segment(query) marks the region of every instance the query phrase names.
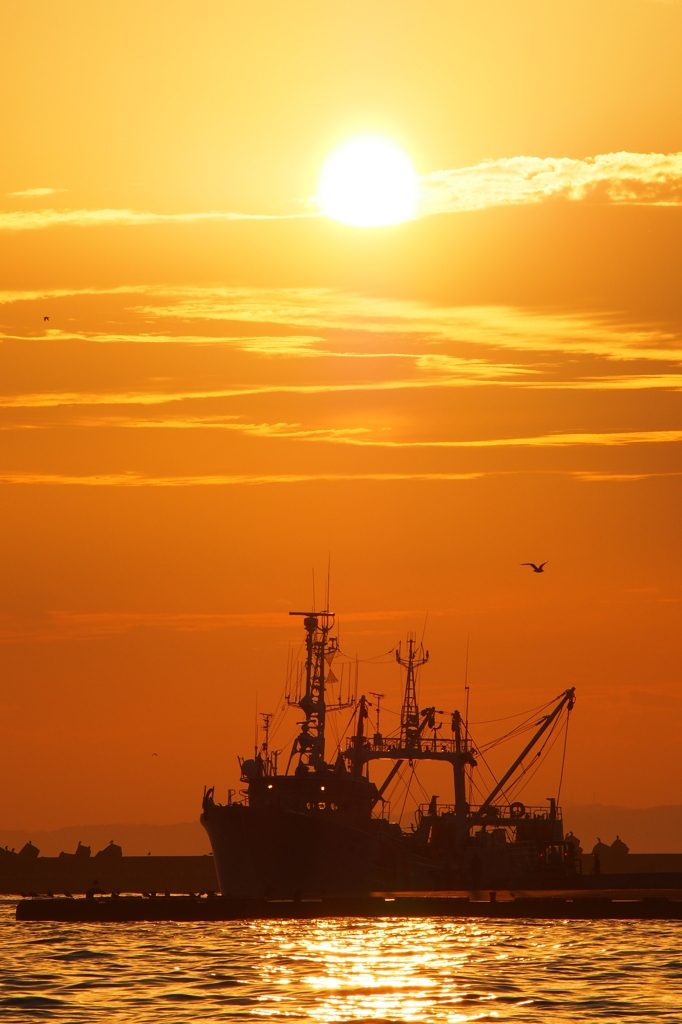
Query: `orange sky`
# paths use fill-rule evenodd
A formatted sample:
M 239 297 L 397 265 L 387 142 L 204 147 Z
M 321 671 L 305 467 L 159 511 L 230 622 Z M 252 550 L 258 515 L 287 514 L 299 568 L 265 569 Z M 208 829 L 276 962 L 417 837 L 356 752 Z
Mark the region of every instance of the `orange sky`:
M 370 659 L 425 623 L 431 662 L 422 675 L 422 695 L 447 709 L 461 703 L 466 637 L 470 634 L 473 721 L 531 708 L 573 684 L 578 688 L 563 793 L 566 802 L 638 805 L 682 803 L 680 660 L 682 238 L 682 4 L 639 0 L 354 2 L 117 2 L 21 0 L 3 9 L 0 195 L 0 679 L 3 828 L 53 828 L 77 822 L 189 820 L 197 815 L 203 785 L 237 786 L 236 755 L 253 744 L 254 709 L 275 710 L 300 625 L 285 613 L 311 601 L 311 567 L 322 581 L 329 555 L 344 652 Z M 364 130 L 385 133 L 410 153 L 421 179 L 419 216 L 389 228 L 350 228 L 319 216 L 312 198 L 321 161 L 338 142 Z M 391 666 L 361 664 L 361 689 L 387 692 L 387 707 L 399 705 L 399 680 Z M 525 796 L 542 800 L 556 785 L 556 763 Z M 518 563 L 545 559 L 548 572 L 536 577 Z

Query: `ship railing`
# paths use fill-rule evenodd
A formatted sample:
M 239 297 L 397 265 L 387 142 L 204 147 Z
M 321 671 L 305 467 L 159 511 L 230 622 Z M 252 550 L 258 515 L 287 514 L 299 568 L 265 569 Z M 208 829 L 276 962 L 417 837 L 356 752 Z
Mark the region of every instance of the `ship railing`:
M 413 747 L 417 751 L 440 753 L 456 753 L 456 748 L 455 740 L 436 737 L 425 737 L 421 736 Z M 385 737 L 375 737 L 366 739 L 364 749 L 377 753 L 382 752 L 392 754 L 403 752 L 404 747 L 399 736 Z M 355 747 L 351 739 L 347 749 L 349 755 L 353 754 Z
M 373 818 L 378 818 L 390 821 L 390 801 L 381 799 L 375 806 L 372 815 Z
M 551 807 L 546 805 L 534 806 L 527 806 L 518 801 L 507 805 L 491 805 L 486 808 L 486 813 L 483 820 L 488 824 L 493 823 L 498 820 L 507 824 L 531 820 L 553 820 L 562 818 L 561 807 L 555 807 L 553 814 Z M 436 814 L 455 814 L 455 805 L 436 802 Z M 418 806 L 417 813 L 418 818 L 428 816 L 433 808 L 433 802 L 429 803 L 423 803 Z M 469 815 L 475 815 L 480 811 L 482 806 L 471 804 L 469 808 Z

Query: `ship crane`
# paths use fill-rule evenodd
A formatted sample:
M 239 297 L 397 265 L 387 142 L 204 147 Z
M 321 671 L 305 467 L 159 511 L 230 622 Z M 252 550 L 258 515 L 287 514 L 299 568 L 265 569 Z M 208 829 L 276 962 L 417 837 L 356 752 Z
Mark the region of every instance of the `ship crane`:
M 418 760 L 439 761 L 451 764 L 453 769 L 455 830 L 458 842 L 465 842 L 475 827 L 488 824 L 517 826 L 521 804 L 512 804 L 505 815 L 493 802 L 513 778 L 527 757 L 555 722 L 564 709 L 572 710 L 575 700 L 575 689 L 571 688 L 561 694 L 551 712 L 538 723 L 539 727 L 523 750 L 481 804 L 473 809 L 466 800 L 466 768 L 477 768 L 477 762 L 469 743 L 461 713 L 455 709 L 451 719 L 453 739 L 439 737 L 435 716 L 445 714 L 434 706 L 419 710 L 416 695 L 417 670 L 428 662 L 428 652 L 409 635 L 405 656 L 400 646 L 396 650 L 396 660 L 405 670 L 405 686 L 398 735 L 385 737 L 377 732 L 372 743 L 364 734 L 364 722 L 368 715 L 366 697 L 362 695 L 358 709 L 358 726 L 345 755 L 350 763 L 352 774 L 359 778 L 370 761 L 388 759 L 395 762 L 377 792 L 374 807 L 380 801 L 405 761 L 412 763 Z M 553 800 L 550 818 L 557 813 Z M 427 730 L 433 734 L 427 737 Z
M 551 713 L 543 719 L 538 730 L 502 778 L 493 789 L 478 810 L 471 818 L 471 826 L 483 822 L 493 804 L 495 798 L 504 788 L 511 779 L 531 751 L 557 718 L 566 706 L 569 713 L 573 708 L 575 701 L 575 688 L 569 688 L 561 696 Z

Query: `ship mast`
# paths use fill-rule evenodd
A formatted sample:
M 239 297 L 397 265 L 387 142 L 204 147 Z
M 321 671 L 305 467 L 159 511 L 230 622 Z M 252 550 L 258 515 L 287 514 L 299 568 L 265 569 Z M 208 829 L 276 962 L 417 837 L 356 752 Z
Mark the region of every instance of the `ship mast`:
M 400 739 L 402 747 L 407 749 L 419 745 L 420 725 L 416 691 L 416 673 L 417 669 L 428 662 L 430 652 L 424 651 L 421 643 L 417 649 L 415 635 L 409 633 L 407 643 L 407 656 L 403 658 L 401 644 L 396 650 L 396 661 L 406 669 L 406 679 L 404 697 L 401 712 Z
M 456 709 L 452 716 L 452 731 L 454 735 L 456 757 L 453 762 L 455 805 L 455 815 L 458 838 L 463 840 L 468 834 L 468 821 L 469 807 L 466 797 L 466 788 L 465 765 L 475 765 L 475 760 L 466 756 L 469 752 L 468 747 L 466 726 L 463 734 L 461 713 Z
M 302 616 L 306 635 L 305 691 L 298 701 L 287 698 L 288 703 L 300 707 L 305 715 L 301 731 L 295 740 L 289 760 L 289 765 L 295 755 L 299 754 L 299 761 L 296 774 L 305 774 L 311 769 L 316 772 L 325 771 L 328 767 L 325 761 L 325 728 L 327 711 L 348 705 L 341 702 L 332 706 L 327 703 L 326 692 L 327 662 L 338 650 L 338 639 L 329 635 L 334 626 L 335 617 L 333 612 L 327 610 L 319 612 L 289 612 L 293 616 Z
M 357 733 L 351 740 L 346 755 L 352 764 L 354 773 L 360 775 L 364 763 L 379 759 L 390 759 L 395 762 L 377 792 L 375 804 L 381 799 L 405 761 L 424 760 L 444 761 L 452 766 L 454 775 L 455 814 L 459 836 L 464 839 L 468 833 L 469 808 L 465 792 L 465 766 L 476 767 L 476 760 L 466 741 L 466 734 L 460 712 L 455 710 L 452 717 L 453 740 L 447 740 L 439 736 L 436 715 L 445 713 L 431 706 L 420 711 L 417 703 L 416 682 L 417 670 L 429 660 L 429 654 L 416 640 L 414 634 L 408 634 L 406 655 L 399 644 L 395 652 L 396 661 L 405 669 L 405 686 L 401 712 L 399 737 L 384 737 L 378 730 L 372 742 L 365 742 L 363 734 L 363 711 L 366 716 L 365 698 L 361 702 Z M 427 737 L 427 730 L 433 734 Z

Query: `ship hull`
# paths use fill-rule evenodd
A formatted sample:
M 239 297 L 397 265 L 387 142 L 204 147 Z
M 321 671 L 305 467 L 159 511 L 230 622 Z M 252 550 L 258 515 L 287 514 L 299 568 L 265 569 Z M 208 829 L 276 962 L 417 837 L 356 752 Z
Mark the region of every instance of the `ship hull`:
M 290 898 L 309 893 L 353 893 L 395 890 L 424 890 L 441 887 L 439 873 L 429 861 L 406 850 L 403 842 L 393 836 L 391 825 L 379 819 L 370 820 L 366 829 L 338 821 L 272 808 L 262 809 L 240 804 L 225 806 L 213 805 L 206 808 L 201 818 L 212 845 L 216 870 L 222 892 L 229 895 Z

